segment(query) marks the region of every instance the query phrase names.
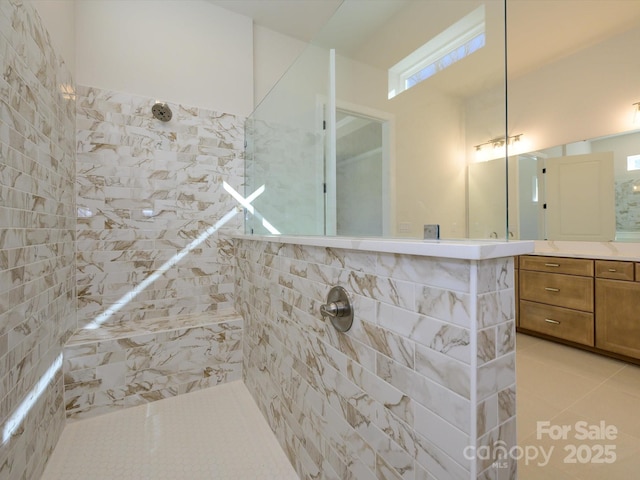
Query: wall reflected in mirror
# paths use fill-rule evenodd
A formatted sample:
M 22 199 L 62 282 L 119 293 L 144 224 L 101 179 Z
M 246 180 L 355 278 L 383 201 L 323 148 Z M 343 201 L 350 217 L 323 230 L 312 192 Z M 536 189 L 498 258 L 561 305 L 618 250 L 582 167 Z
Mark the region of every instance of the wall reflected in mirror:
M 524 149 L 513 145 L 508 150 L 492 154 L 490 147 L 469 156 L 469 236 L 490 236 L 499 226 L 493 213 L 476 205 L 493 204 L 496 211 L 503 200 L 508 206 L 508 237 L 516 239 L 599 241 L 640 241 L 640 227 L 637 196 L 633 189 L 638 182 L 637 172 L 627 169 L 627 157 L 640 153 L 639 127 L 636 103 L 640 100 L 640 63 L 636 61 L 635 45 L 640 44 L 640 2 L 572 2 L 560 0 L 556 2 L 516 1 L 508 2 L 508 85 L 507 96 L 510 136 L 523 133 Z M 494 183 L 484 182 L 482 192 L 477 191 L 478 181 L 472 177 L 492 171 Z M 557 44 L 556 55 L 543 58 L 543 53 L 552 39 Z M 497 166 L 483 166 L 482 161 L 504 166 L 508 155 L 508 174 L 499 174 Z M 509 187 L 506 195 L 499 189 L 505 182 Z M 489 142 L 490 134 L 475 145 Z M 526 21 L 536 17 L 536 22 Z
M 513 238 L 537 240 L 606 241 L 640 241 L 640 131 L 597 138 L 523 154 L 510 158 L 510 168 L 514 171 L 509 186 L 510 231 Z

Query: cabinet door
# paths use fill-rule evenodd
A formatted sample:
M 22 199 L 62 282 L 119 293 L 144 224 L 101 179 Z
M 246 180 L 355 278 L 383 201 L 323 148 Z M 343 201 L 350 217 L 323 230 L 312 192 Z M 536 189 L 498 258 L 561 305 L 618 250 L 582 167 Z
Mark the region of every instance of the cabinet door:
M 640 358 L 640 283 L 605 279 L 596 279 L 596 347 L 635 358 Z

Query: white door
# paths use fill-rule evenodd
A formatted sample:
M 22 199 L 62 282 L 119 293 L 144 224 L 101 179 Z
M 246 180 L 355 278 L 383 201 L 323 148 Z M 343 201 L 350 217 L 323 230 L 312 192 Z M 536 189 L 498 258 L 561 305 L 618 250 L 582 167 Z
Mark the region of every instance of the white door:
M 612 241 L 615 236 L 615 202 L 613 152 L 604 152 L 569 156 L 547 159 L 545 165 L 546 171 L 545 175 L 547 240 Z
M 335 112 L 335 149 L 326 156 L 327 162 L 325 181 L 327 198 L 325 219 L 327 235 L 354 236 L 390 236 L 394 204 L 392 184 L 393 160 L 393 118 L 387 114 L 353 105 L 341 103 Z M 335 163 L 329 166 L 332 156 Z
M 383 123 L 377 120 L 338 110 L 336 126 L 336 211 L 337 234 L 344 236 L 383 236 L 383 215 L 385 199 L 383 195 Z
M 541 238 L 541 234 L 543 222 L 543 215 L 542 202 L 544 193 L 542 189 L 542 169 L 537 158 L 533 156 L 522 155 L 517 157 L 517 161 L 515 164 L 517 168 L 515 183 L 518 189 L 511 190 L 511 183 L 509 192 L 510 204 L 512 199 L 516 208 L 510 208 L 510 219 L 509 226 L 510 232 L 514 232 L 514 238 L 522 240 L 537 240 Z M 517 211 L 517 225 L 511 221 L 511 214 L 513 210 Z

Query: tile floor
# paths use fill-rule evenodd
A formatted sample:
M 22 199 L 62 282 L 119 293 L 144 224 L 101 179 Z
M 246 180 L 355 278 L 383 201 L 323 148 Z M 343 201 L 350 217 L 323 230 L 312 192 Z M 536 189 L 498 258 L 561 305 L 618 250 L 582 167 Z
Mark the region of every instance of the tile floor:
M 241 380 L 226 384 L 68 424 L 46 468 L 42 480 L 252 480 L 298 480 L 297 476 L 255 403 Z
M 640 367 L 518 333 L 516 352 L 518 443 L 525 453 L 528 448 L 532 457 L 535 451 L 542 456 L 542 448 L 550 460 L 546 466 L 537 466 L 541 458 L 527 462 L 523 458 L 519 462 L 519 480 L 549 479 L 558 480 L 592 479 L 623 480 L 640 478 Z M 541 438 L 537 439 L 537 424 L 548 420 L 551 434 L 564 425 L 570 427 L 564 439 L 553 440 L 550 435 L 541 431 Z M 618 432 L 615 439 L 606 439 L 606 430 L 615 427 Z M 591 432 L 593 427 L 594 439 L 581 439 L 585 429 Z
M 102 416 L 68 424 L 41 480 L 140 480 L 187 479 L 191 480 L 298 479 L 243 384 L 238 381 Z M 640 367 L 525 335 L 517 334 L 518 438 L 522 452 L 538 453 L 538 459 L 519 461 L 519 480 L 551 479 L 555 480 L 624 479 L 638 478 L 640 470 Z M 605 429 L 615 427 L 618 431 L 615 439 L 582 440 L 576 437 L 580 425 L 600 427 L 602 421 Z M 570 427 L 566 440 L 551 440 L 547 434 L 537 439 L 537 421 L 548 421 L 551 428 Z M 545 466 L 539 466 L 543 449 L 549 460 Z M 612 458 L 616 459 L 611 463 L 596 463 Z

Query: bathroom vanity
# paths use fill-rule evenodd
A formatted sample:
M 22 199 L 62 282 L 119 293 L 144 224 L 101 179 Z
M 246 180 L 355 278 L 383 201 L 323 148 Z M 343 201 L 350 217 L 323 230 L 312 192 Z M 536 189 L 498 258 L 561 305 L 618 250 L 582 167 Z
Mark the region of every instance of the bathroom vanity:
M 577 258 L 553 255 L 524 255 L 519 257 L 515 263 L 518 292 L 517 330 L 521 332 L 540 336 L 632 362 L 640 364 L 640 283 L 640 261 L 629 258 L 624 260 L 603 258 Z

